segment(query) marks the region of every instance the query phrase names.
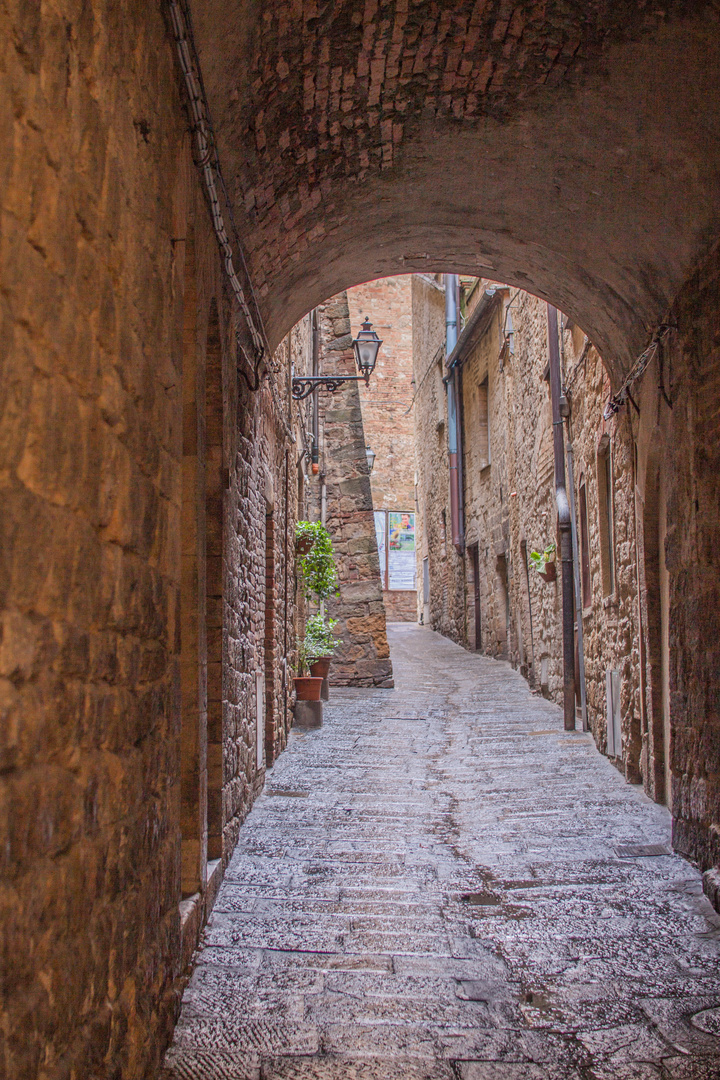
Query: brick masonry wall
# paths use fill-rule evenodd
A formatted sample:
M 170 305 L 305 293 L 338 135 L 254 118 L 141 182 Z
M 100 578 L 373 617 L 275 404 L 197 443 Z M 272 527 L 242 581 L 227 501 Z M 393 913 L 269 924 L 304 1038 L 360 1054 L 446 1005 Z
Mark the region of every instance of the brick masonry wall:
M 334 545 L 340 582 L 340 595 L 328 601 L 328 615 L 338 620 L 337 633 L 344 643 L 333 658 L 329 678 L 333 685 L 392 686 L 392 667 L 389 654 L 369 477 L 365 449 L 366 442 L 357 383 L 350 383 L 347 387 L 333 394 L 319 393 L 320 457 L 318 478 L 310 481 L 309 502 L 311 518 L 321 517 L 321 483 L 325 480 L 327 507 L 326 524 Z M 356 374 L 347 295 L 343 293 L 318 308 L 320 371 L 324 374 Z
M 707 71 L 718 65 L 713 0 L 680 0 L 659 8 L 628 0 L 589 9 L 585 0 L 548 6 L 535 0 L 371 3 L 343 0 L 325 8 L 279 0 L 269 8 L 241 0 L 208 0 L 195 12 L 200 51 L 234 201 L 241 208 L 251 267 L 273 343 L 306 311 L 351 283 L 410 270 L 462 270 L 517 281 L 572 311 L 613 363 L 628 363 L 716 230 L 714 215 L 719 113 L 706 88 Z M 566 236 L 563 257 L 557 255 L 557 222 L 547 205 L 556 169 L 564 178 L 553 198 L 559 214 L 577 214 L 584 227 Z M 679 144 L 685 215 L 668 216 L 665 208 L 676 192 Z M 635 193 L 648 187 L 656 195 L 640 204 Z M 617 161 L 632 163 L 631 171 L 618 174 Z M 438 184 L 450 165 L 452 183 Z
M 134 1080 L 155 1074 L 177 1010 L 183 967 L 209 908 L 221 869 L 263 776 L 255 767 L 254 673 L 263 670 L 264 465 L 280 490 L 284 452 L 269 395 L 238 392 L 232 316 L 223 294 L 217 247 L 190 160 L 172 50 L 159 7 L 135 8 L 118 22 L 111 13 L 60 5 L 48 10 L 16 6 L 2 14 L 0 314 L 4 344 L 0 385 L 0 711 L 1 885 L 3 1074 L 15 1078 L 75 1076 Z M 181 904 L 183 863 L 194 875 L 200 895 Z M 182 745 L 192 736 L 195 766 L 181 773 Z M 182 684 L 182 642 L 196 657 Z
M 359 388 L 365 438 L 376 455 L 370 479 L 374 510 L 415 511 L 415 444 L 412 408 L 413 396 L 411 274 L 392 278 L 385 278 L 352 288 L 347 291 L 352 336 L 356 337 L 367 315 L 382 341 L 375 370 L 368 386 L 361 382 Z M 392 621 L 416 621 L 417 590 L 383 590 L 387 618 Z

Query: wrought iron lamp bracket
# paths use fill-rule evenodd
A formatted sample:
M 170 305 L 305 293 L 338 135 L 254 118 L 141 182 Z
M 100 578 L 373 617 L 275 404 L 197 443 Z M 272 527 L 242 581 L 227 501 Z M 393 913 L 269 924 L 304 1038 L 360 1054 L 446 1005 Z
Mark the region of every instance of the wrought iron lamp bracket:
M 324 376 L 292 377 L 292 396 L 294 400 L 301 400 L 307 397 L 316 389 L 324 389 L 332 393 L 340 389 L 343 383 L 362 380 L 369 384 L 369 377 L 364 376 Z

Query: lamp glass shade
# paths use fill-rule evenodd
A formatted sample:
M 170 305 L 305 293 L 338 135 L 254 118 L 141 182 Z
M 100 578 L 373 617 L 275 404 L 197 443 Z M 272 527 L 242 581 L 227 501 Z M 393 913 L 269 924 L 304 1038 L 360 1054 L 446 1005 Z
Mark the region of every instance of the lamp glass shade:
M 353 342 L 357 365 L 360 372 L 367 380 L 374 369 L 376 362 L 381 340 L 373 329 L 368 317 L 366 317 L 357 338 Z
M 366 445 L 366 456 L 368 467 L 368 471 L 372 472 L 376 456 L 375 452 L 371 449 L 369 445 Z

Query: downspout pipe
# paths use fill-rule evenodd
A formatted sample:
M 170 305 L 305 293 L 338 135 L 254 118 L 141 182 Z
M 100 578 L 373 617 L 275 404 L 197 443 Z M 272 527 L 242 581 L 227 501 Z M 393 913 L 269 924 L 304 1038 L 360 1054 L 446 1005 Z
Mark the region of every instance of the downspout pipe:
M 459 466 L 459 416 L 458 373 L 456 368 L 451 368 L 446 379 L 448 407 L 448 447 L 450 482 L 450 506 L 452 541 L 457 551 L 462 554 L 461 500 Z M 459 314 L 458 305 L 459 277 L 455 274 L 445 274 L 444 278 L 445 290 L 446 358 L 450 357 L 457 343 Z
M 574 610 L 573 579 L 572 526 L 571 512 L 566 488 L 564 450 L 563 419 L 561 412 L 561 385 L 558 319 L 558 311 L 548 303 L 547 308 L 549 364 L 553 433 L 555 492 L 560 540 L 562 599 L 563 663 L 563 702 L 565 731 L 575 730 Z
M 318 397 L 319 391 L 317 386 L 312 395 L 312 429 L 311 466 L 313 474 L 318 471 L 319 461 L 319 404 Z M 313 309 L 311 317 L 312 374 L 316 378 L 319 374 L 319 331 L 317 309 Z

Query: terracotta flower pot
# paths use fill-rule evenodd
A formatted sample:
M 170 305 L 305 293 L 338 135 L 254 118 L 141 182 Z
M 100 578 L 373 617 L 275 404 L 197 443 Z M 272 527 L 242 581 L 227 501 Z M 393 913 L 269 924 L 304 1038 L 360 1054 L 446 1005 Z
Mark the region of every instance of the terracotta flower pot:
M 321 701 L 320 697 L 323 679 L 319 677 L 294 677 L 294 684 L 297 700 L 302 701 Z
M 313 677 L 318 677 L 325 680 L 328 676 L 331 660 L 331 656 L 323 656 L 314 660 L 310 665 L 310 672 Z
M 548 582 L 555 581 L 557 576 L 556 563 L 554 560 L 545 563 L 545 571 L 541 572 L 541 576 Z
M 296 541 L 296 553 L 301 556 L 306 555 L 311 549 L 313 545 L 313 538 L 310 536 L 305 536 Z

